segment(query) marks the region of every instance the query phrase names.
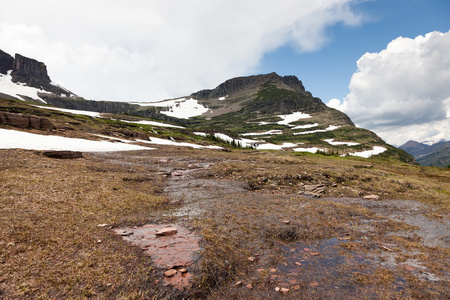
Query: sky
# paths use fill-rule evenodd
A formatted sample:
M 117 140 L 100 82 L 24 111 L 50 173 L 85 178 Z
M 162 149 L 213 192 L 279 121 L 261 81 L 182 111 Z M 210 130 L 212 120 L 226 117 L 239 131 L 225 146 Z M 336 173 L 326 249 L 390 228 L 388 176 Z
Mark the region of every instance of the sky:
M 185 96 L 202 89 L 214 88 L 224 81 L 234 77 L 276 72 L 280 75 L 296 75 L 312 94 L 331 106 L 347 113 L 358 126 L 372 130 L 389 143 L 399 146 L 409 140 L 450 140 L 450 78 L 450 1 L 446 0 L 226 0 L 136 0 L 130 1 L 108 0 L 81 0 L 75 1 L 57 0 L 0 0 L 2 12 L 0 16 L 0 49 L 12 55 L 17 53 L 45 62 L 51 79 L 86 99 L 118 101 L 154 101 Z

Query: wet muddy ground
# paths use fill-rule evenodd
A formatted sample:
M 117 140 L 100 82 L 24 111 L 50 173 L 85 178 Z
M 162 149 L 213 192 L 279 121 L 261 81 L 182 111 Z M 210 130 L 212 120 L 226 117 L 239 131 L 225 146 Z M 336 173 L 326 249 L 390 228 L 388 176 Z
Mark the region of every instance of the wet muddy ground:
M 343 297 L 376 299 L 386 297 L 415 298 L 424 295 L 439 299 L 446 299 L 450 294 L 450 275 L 447 261 L 441 265 L 432 259 L 448 251 L 450 239 L 450 219 L 448 215 L 432 216 L 435 208 L 417 201 L 399 200 L 369 200 L 361 198 L 314 198 L 287 191 L 255 191 L 250 188 L 247 182 L 237 180 L 221 179 L 220 174 L 210 175 L 213 166 L 225 160 L 221 159 L 197 156 L 178 157 L 160 155 L 139 157 L 127 156 L 116 160 L 121 164 L 151 166 L 148 171 L 151 176 L 161 176 L 165 178 L 162 194 L 170 200 L 168 209 L 154 217 L 159 224 L 167 219 L 178 224 L 188 224 L 198 229 L 192 237 L 197 246 L 202 233 L 203 220 L 214 220 L 214 224 L 231 219 L 236 221 L 222 232 L 229 230 L 229 237 L 233 238 L 235 232 L 262 232 L 260 236 L 266 236 L 267 227 L 276 217 L 282 231 L 309 208 L 324 203 L 362 208 L 366 213 L 343 221 L 328 238 L 284 239 L 274 241 L 260 240 L 249 246 L 248 240 L 239 242 L 252 257 L 244 272 L 236 270 L 223 286 L 228 286 L 227 294 L 232 289 L 244 291 L 235 293 L 236 297 L 262 297 L 273 298 L 281 296 L 280 287 L 286 288 L 285 292 L 292 297 L 342 299 Z M 165 269 L 183 266 L 198 265 L 202 260 L 200 248 L 194 245 L 190 250 L 182 247 L 161 246 L 153 233 L 140 232 L 141 228 L 120 228 L 119 230 L 137 231 L 123 237 L 145 249 L 158 267 Z M 171 257 L 177 257 L 182 252 L 193 260 L 186 264 L 173 262 Z M 261 220 L 247 220 L 237 227 L 240 219 L 253 218 L 255 208 L 265 212 L 260 214 Z M 170 282 L 166 277 L 166 285 L 189 287 L 191 281 Z M 199 268 L 193 267 L 192 275 L 201 276 Z M 147 229 L 154 231 L 157 225 L 147 225 Z M 164 249 L 164 254 L 156 252 L 159 247 Z M 221 288 L 216 297 L 221 298 Z M 179 242 L 169 241 L 168 245 Z M 185 234 L 194 234 L 188 230 Z M 237 161 L 232 163 L 247 163 Z M 276 210 L 278 204 L 281 210 Z

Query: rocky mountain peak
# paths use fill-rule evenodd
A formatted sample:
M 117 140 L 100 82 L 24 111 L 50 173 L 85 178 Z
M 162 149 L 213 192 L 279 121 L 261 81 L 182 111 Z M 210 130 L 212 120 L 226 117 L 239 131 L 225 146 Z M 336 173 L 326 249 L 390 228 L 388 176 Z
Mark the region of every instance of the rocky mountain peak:
M 281 76 L 273 72 L 273 73 L 250 76 L 233 78 L 226 81 L 213 89 L 202 90 L 196 93 L 192 94 L 192 97 L 199 99 L 218 98 L 238 92 L 255 92 L 263 85 L 269 83 L 282 86 L 286 88 L 301 92 L 305 92 L 305 89 L 301 81 L 295 76 Z

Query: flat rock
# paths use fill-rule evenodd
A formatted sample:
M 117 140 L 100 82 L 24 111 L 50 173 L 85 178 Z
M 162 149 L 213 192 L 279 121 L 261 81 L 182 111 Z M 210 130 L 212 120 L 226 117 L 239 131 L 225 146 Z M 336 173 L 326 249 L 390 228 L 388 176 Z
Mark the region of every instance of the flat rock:
M 315 185 L 305 185 L 304 187 L 305 191 L 310 192 L 317 194 L 323 193 L 325 190 L 325 186 L 322 184 L 319 184 Z
M 177 228 L 169 227 L 170 228 L 165 228 L 156 232 L 155 234 L 157 237 L 160 236 L 167 236 L 176 234 L 178 232 Z

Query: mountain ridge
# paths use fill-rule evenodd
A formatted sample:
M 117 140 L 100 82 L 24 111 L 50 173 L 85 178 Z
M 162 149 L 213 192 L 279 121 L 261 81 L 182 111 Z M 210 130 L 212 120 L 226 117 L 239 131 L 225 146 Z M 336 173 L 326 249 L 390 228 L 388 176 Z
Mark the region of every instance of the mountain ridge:
M 52 83 L 44 63 L 16 54 L 13 63 L 13 69 L 6 72 L 6 76 L 0 78 L 4 80 L 10 76 L 12 82 L 20 82 L 19 86 L 33 87 L 37 89 L 38 100 L 27 97 L 20 97 L 24 100 L 47 104 L 66 109 L 94 111 L 105 114 L 113 114 L 115 119 L 147 118 L 169 122 L 200 134 L 214 137 L 223 136 L 237 145 L 271 149 L 304 152 L 319 152 L 329 155 L 356 155 L 366 157 L 373 155 L 381 157 L 398 159 L 410 163 L 415 163 L 414 159 L 404 152 L 386 143 L 374 133 L 368 130 L 356 127 L 348 116 L 344 113 L 329 107 L 305 89 L 302 82 L 295 76 L 280 76 L 275 73 L 238 77 L 227 80 L 213 89 L 200 90 L 182 98 L 170 99 L 157 102 L 124 102 L 88 100 L 74 95 L 67 90 Z M 10 57 L 2 54 L 3 64 L 10 67 Z M 9 94 L 1 90 L 2 94 Z
M 450 141 L 441 141 L 436 143 L 430 144 L 421 143 L 419 142 L 410 140 L 404 144 L 398 147 L 405 151 L 414 157 L 420 165 L 427 166 L 431 166 L 446 167 L 450 165 Z

